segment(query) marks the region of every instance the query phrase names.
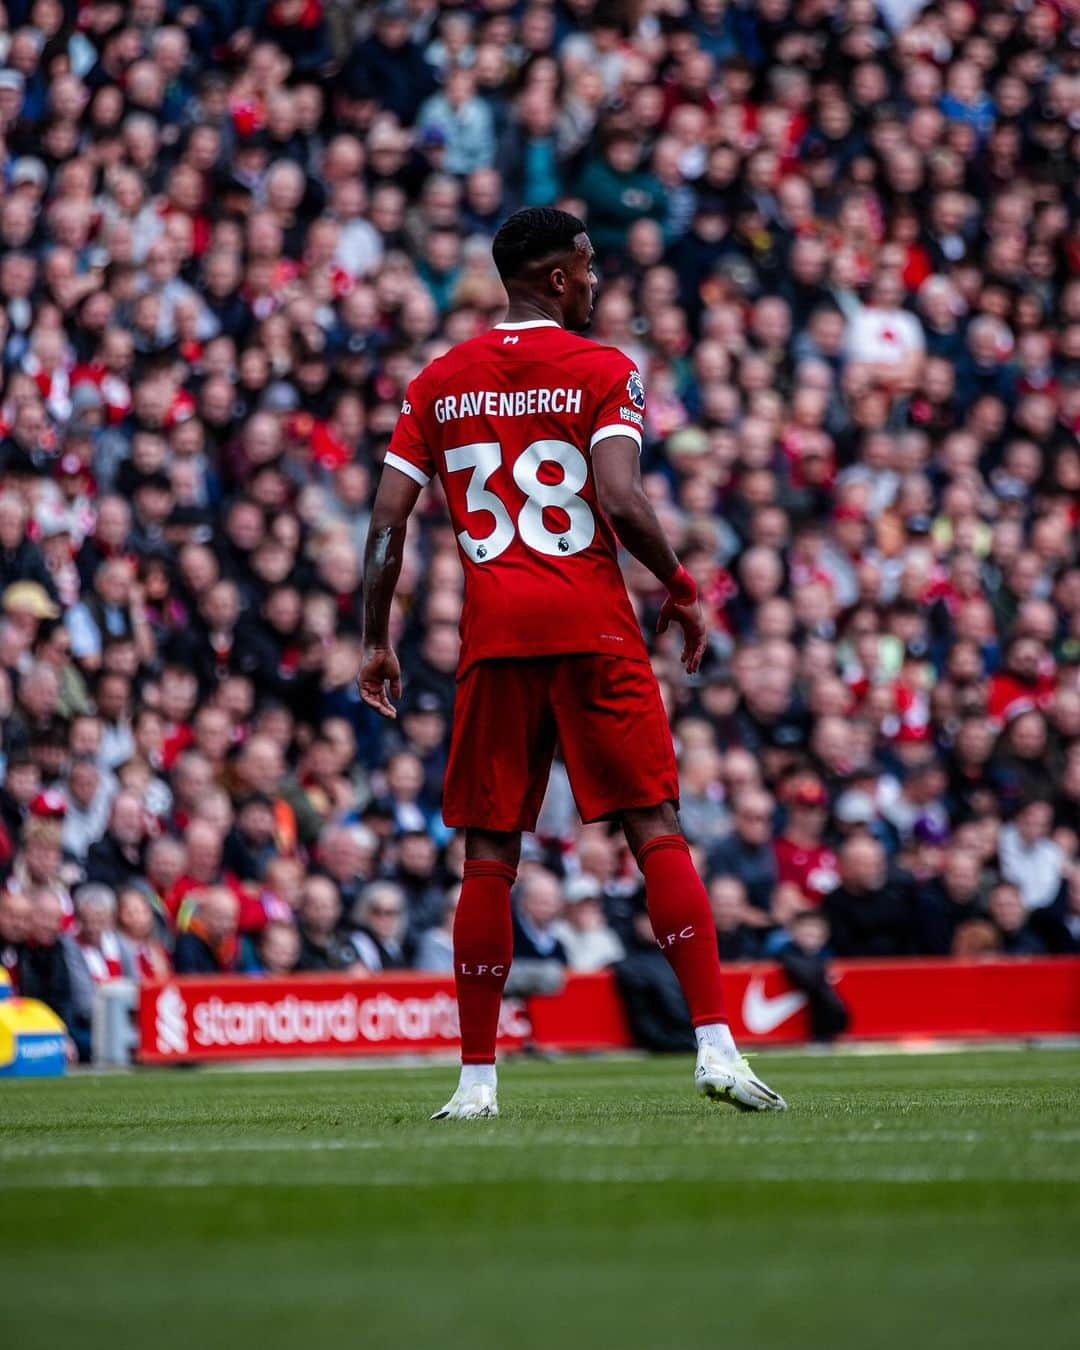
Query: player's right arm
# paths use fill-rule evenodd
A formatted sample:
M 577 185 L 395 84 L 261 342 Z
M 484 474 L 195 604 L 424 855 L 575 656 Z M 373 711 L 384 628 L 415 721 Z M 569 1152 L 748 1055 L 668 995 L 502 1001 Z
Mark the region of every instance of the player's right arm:
M 389 636 L 391 606 L 402 564 L 408 519 L 422 490 L 433 473 L 431 454 L 426 445 L 419 415 L 420 394 L 415 380 L 408 391 L 385 462 L 373 506 L 365 550 L 363 586 L 364 636 L 363 660 L 357 682 L 362 700 L 388 719 L 397 717 L 391 698 L 401 697 L 400 666 Z
M 707 641 L 706 626 L 695 583 L 679 562 L 667 539 L 643 487 L 640 472 L 640 451 L 636 441 L 625 435 L 608 435 L 593 448 L 593 469 L 599 503 L 624 547 L 669 589 L 661 611 L 656 631 L 663 633 L 673 621 L 682 629 L 684 636 L 682 661 L 688 672 L 693 674 L 700 667 Z

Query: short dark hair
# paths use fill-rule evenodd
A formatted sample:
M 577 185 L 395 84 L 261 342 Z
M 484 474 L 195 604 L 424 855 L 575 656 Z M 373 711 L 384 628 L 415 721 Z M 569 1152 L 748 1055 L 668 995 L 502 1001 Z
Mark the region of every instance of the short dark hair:
M 505 281 L 518 277 L 526 267 L 545 258 L 572 251 L 576 237 L 586 230 L 585 224 L 578 217 L 556 208 L 532 207 L 519 210 L 509 217 L 496 233 L 492 248 L 493 259 L 500 275 Z

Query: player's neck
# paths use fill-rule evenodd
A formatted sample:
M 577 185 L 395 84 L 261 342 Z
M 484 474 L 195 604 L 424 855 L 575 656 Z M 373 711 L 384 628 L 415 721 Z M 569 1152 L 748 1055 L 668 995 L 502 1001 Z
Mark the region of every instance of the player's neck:
M 563 317 L 557 305 L 534 297 L 523 295 L 511 295 L 504 323 L 519 323 L 541 321 L 555 322 L 560 328 L 565 326 Z

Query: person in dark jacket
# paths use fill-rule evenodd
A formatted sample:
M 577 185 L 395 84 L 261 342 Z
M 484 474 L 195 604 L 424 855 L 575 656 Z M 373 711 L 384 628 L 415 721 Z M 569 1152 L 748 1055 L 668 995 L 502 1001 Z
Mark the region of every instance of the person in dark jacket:
M 627 956 L 613 968 L 635 1042 L 644 1048 L 657 1052 L 680 1053 L 695 1049 L 695 1039 L 686 1002 L 670 964 L 660 950 L 645 907 L 643 892 L 628 929 L 622 935 L 627 948 Z
M 590 236 L 599 253 L 622 252 L 631 224 L 644 217 L 654 220 L 662 226 L 666 224 L 667 200 L 664 187 L 642 164 L 642 146 L 633 131 L 618 129 L 611 133 L 601 155 L 586 166 L 577 186 L 577 193 L 587 204 Z
M 388 881 L 376 881 L 365 887 L 350 916 L 353 925 L 349 939 L 364 966 L 372 972 L 405 968 L 409 963 L 409 950 L 407 944 L 408 908 L 402 887 Z
M 228 973 L 236 968 L 239 953 L 238 934 L 239 903 L 235 894 L 226 887 L 215 886 L 199 892 L 194 914 L 187 927 L 177 938 L 174 954 L 174 967 L 177 975 L 208 975 Z
M 23 959 L 21 989 L 22 996 L 37 999 L 47 1005 L 69 1028 L 73 1021 L 71 976 L 61 937 L 65 917 L 61 901 L 53 891 L 43 889 L 34 895 L 30 935 Z
M 1067 873 L 1057 897 L 1051 905 L 1032 912 L 1030 922 L 1032 929 L 1050 952 L 1056 954 L 1080 954 L 1080 864 L 1074 864 Z
M 146 822 L 142 804 L 134 793 L 121 790 L 113 801 L 106 833 L 88 849 L 86 868 L 88 880 L 102 883 L 117 892 L 140 879 L 145 871 Z
M 351 98 L 373 100 L 383 110 L 396 114 L 403 127 L 414 123 L 419 106 L 435 90 L 435 76 L 420 47 L 410 38 L 408 9 L 403 0 L 386 0 L 378 9 L 373 32 L 354 46 L 343 71 L 343 85 Z
M 919 887 L 914 899 L 915 946 L 920 954 L 943 956 L 950 954 L 956 930 L 963 923 L 984 913 L 981 880 L 982 867 L 979 857 L 971 850 L 952 848 L 946 856 L 940 876 Z
M 237 806 L 235 822 L 225 839 L 222 862 L 223 869 L 242 881 L 252 881 L 261 877 L 266 867 L 278 853 L 274 830 L 276 826 L 273 803 L 267 795 L 255 792 L 241 799 Z
M 708 870 L 710 877 L 729 876 L 737 878 L 745 888 L 749 902 L 764 913 L 768 910 L 773 888 L 777 880 L 777 865 L 772 839 L 773 805 L 771 797 L 763 791 L 750 790 L 740 793 L 735 802 L 732 832 L 716 844 L 708 853 Z
M 50 602 L 57 599 L 55 584 L 38 547 L 27 535 L 28 511 L 24 499 L 15 493 L 5 491 L 0 496 L 0 594 L 18 582 L 35 582 L 44 589 Z
M 297 969 L 301 971 L 343 971 L 360 964 L 360 957 L 353 943 L 339 932 L 342 913 L 341 897 L 337 887 L 327 876 L 311 876 L 304 882 L 298 908 L 300 939 L 300 952 Z
M 1046 954 L 1046 946 L 1033 930 L 1018 887 L 1010 882 L 1001 882 L 991 890 L 987 905 L 988 915 L 1000 935 L 1002 951 L 1007 955 L 1018 955 L 1026 956 Z
M 846 842 L 839 855 L 840 886 L 826 896 L 823 907 L 830 926 L 833 948 L 838 956 L 890 956 L 907 954 L 913 950 L 914 929 L 909 894 L 900 880 L 888 878 L 885 852 L 880 842 L 861 833 Z
M 743 922 L 747 903 L 745 887 L 736 877 L 722 876 L 713 879 L 708 888 L 711 910 L 716 928 L 719 953 L 722 962 L 752 960 L 761 954 L 761 934 Z
M 513 917 L 513 960 L 554 961 L 566 966 L 568 959 L 564 947 L 552 930 L 552 925 L 562 911 L 562 899 L 559 883 L 551 873 L 541 868 L 529 870 L 520 880 L 516 889 Z

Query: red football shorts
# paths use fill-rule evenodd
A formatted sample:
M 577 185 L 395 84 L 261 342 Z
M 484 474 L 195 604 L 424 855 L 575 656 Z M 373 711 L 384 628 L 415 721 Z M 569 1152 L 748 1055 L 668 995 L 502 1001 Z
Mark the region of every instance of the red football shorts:
M 535 658 L 485 660 L 474 664 L 458 682 L 452 735 L 444 791 L 443 816 L 447 825 L 505 832 L 534 829 L 548 781 L 555 745 L 559 744 L 579 813 L 586 823 L 678 798 L 678 778 L 670 731 L 655 677 L 649 664 L 603 654 L 572 654 Z

